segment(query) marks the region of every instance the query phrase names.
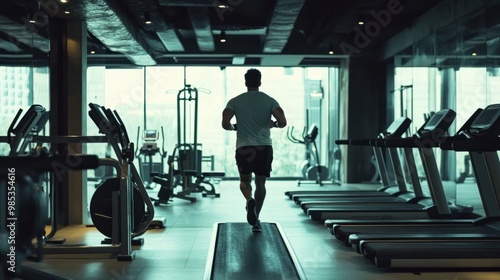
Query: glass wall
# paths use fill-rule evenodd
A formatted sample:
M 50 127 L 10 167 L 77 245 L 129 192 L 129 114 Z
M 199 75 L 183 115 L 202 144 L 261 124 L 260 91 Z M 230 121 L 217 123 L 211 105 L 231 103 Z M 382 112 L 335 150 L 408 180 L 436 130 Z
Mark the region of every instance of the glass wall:
M 415 119 L 414 123 L 421 123 L 423 113 L 449 107 L 457 112 L 456 120 L 449 130 L 449 134 L 454 134 L 478 108 L 483 108 L 488 105 L 500 102 L 500 84 L 498 56 L 500 52 L 498 33 L 496 29 L 500 20 L 495 14 L 500 9 L 497 5 L 480 11 L 451 23 L 423 40 L 414 44 L 411 55 L 403 55 L 396 57 L 395 91 L 405 88 L 408 92 L 394 95 L 395 104 L 403 104 L 404 111 L 409 106 Z M 474 207 L 474 212 L 483 215 L 484 211 L 468 154 L 464 152 L 443 151 L 439 149 L 435 149 L 442 179 L 448 198 L 460 205 L 470 205 Z M 405 99 L 401 103 L 401 97 L 409 93 L 413 90 L 411 102 Z M 393 115 L 398 116 L 405 113 L 400 109 L 396 109 Z M 485 7 L 489 5 L 485 1 Z
M 244 83 L 244 73 L 249 69 L 244 67 L 165 67 L 160 66 L 134 69 L 113 69 L 102 67 L 88 67 L 88 85 L 87 102 L 94 102 L 118 111 L 127 127 L 131 140 L 136 142 L 136 149 L 143 145 L 142 133 L 144 129 L 159 131 L 160 137 L 157 143 L 169 156 L 179 143 L 194 143 L 194 131 L 197 131 L 197 143 L 201 144 L 202 154 L 205 160 L 201 166 L 204 171 L 224 171 L 228 177 L 237 177 L 237 171 L 234 159 L 236 134 L 222 129 L 221 124 L 222 111 L 225 107 L 228 100 L 246 91 Z M 328 164 L 329 158 L 328 136 L 328 129 L 331 124 L 325 116 L 332 113 L 327 109 L 333 96 L 339 96 L 331 91 L 335 73 L 328 68 L 301 68 L 261 67 L 262 85 L 260 89 L 276 99 L 284 110 L 288 120 L 289 127 L 295 127 L 295 136 L 299 138 L 307 122 L 317 124 L 324 135 L 318 143 L 322 163 Z M 273 177 L 302 177 L 300 164 L 305 158 L 305 145 L 291 143 L 287 138 L 287 130 L 274 129 L 272 135 L 275 158 L 273 165 Z M 186 87 L 197 90 L 197 107 L 198 118 L 195 120 L 196 104 L 193 93 L 193 100 L 179 100 L 179 92 Z M 103 155 L 107 148 L 99 144 L 94 147 L 89 147 L 88 152 Z M 93 122 L 88 122 L 87 133 L 92 136 L 98 132 Z M 161 157 L 157 154 L 152 161 L 161 162 Z
M 49 82 L 48 67 L 18 66 L 0 66 L 0 136 L 6 136 L 8 129 L 19 109 L 23 109 L 23 114 L 32 104 L 39 104 L 43 106 L 48 110 L 50 105 L 49 98 Z M 10 150 L 9 145 L 5 143 L 0 143 L 0 155 L 7 155 Z M 48 124 L 45 130 L 48 131 Z

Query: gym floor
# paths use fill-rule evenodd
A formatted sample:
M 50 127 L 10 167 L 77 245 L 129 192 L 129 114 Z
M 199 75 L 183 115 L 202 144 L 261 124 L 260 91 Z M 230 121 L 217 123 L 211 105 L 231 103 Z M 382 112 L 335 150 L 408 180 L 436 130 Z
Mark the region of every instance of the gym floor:
M 178 199 L 166 205 L 156 207 L 157 216 L 165 216 L 167 220 L 166 228 L 150 230 L 143 235 L 145 239 L 144 245 L 136 248 L 136 259 L 130 262 L 121 262 L 106 254 L 81 255 L 83 254 L 45 255 L 43 262 L 24 262 L 28 266 L 72 279 L 98 280 L 167 279 L 202 279 L 213 230 L 213 225 L 218 222 L 245 222 L 245 202 L 239 190 L 239 183 L 235 181 L 223 181 L 215 187 L 221 194 L 220 198 L 203 198 L 197 193 L 198 201 L 194 203 Z M 368 279 L 372 280 L 403 279 L 493 280 L 500 279 L 500 271 L 439 271 L 415 273 L 404 271 L 391 271 L 377 268 L 365 258 L 343 245 L 330 234 L 323 224 L 311 221 L 283 192 L 297 188 L 296 181 L 269 181 L 267 185 L 267 198 L 261 214 L 261 221 L 277 222 L 282 226 L 308 279 Z M 75 244 L 98 245 L 103 236 L 92 227 L 77 226 L 64 228 L 56 236 L 67 238 L 66 244 Z M 324 188 L 341 189 L 351 187 L 362 189 L 376 189 L 378 185 L 363 185 L 345 186 L 328 186 Z M 316 187 L 302 185 L 299 189 L 311 189 Z M 157 189 L 150 193 L 155 197 Z M 255 234 L 267 234 L 264 232 Z

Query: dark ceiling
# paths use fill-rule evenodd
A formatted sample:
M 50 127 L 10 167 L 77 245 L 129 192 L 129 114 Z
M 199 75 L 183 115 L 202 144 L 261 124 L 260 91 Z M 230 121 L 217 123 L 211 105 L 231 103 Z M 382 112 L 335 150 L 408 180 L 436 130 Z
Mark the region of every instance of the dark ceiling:
M 360 55 L 369 54 L 374 51 L 389 38 L 411 25 L 414 20 L 442 1 L 439 0 L 240 0 L 66 0 L 25 0 L 2 0 L 3 4 L 0 13 L 0 57 L 12 59 L 47 54 L 49 50 L 49 39 L 50 25 L 60 23 L 59 19 L 85 19 L 88 31 L 87 42 L 88 59 L 108 63 L 124 62 L 139 65 L 185 64 L 194 65 L 230 65 L 234 64 L 291 66 L 296 65 L 327 65 L 348 54 Z M 365 25 L 357 25 L 360 19 L 365 20 Z M 221 37 L 225 37 L 226 42 L 220 42 Z M 329 54 L 330 49 L 335 53 Z

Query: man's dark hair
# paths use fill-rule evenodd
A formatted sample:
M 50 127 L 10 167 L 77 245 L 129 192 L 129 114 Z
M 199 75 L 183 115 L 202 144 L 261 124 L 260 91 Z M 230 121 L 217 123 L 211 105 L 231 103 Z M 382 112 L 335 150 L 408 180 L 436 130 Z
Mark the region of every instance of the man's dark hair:
M 245 83 L 247 87 L 259 87 L 261 83 L 261 73 L 259 70 L 252 68 L 253 69 L 249 69 L 244 76 L 245 78 Z

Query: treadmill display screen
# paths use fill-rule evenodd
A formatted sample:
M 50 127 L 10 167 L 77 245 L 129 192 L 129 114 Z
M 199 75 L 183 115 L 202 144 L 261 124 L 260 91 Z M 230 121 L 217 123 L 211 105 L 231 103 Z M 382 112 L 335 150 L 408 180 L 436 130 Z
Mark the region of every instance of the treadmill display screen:
M 424 129 L 427 130 L 434 130 L 443 120 L 446 116 L 448 111 L 440 111 L 438 112 L 432 116 L 428 123 L 425 125 Z
M 485 108 L 471 126 L 471 128 L 476 129 L 482 130 L 487 129 L 493 125 L 497 120 L 500 115 L 500 106 L 496 106 L 492 107 L 489 107 Z
M 401 117 L 395 120 L 394 120 L 392 124 L 387 128 L 387 134 L 392 136 L 393 137 L 399 137 L 407 130 L 411 123 L 411 120 L 405 117 Z
M 403 124 L 406 118 L 405 117 L 401 117 L 397 119 L 388 127 L 387 132 L 393 133 L 395 131 Z

